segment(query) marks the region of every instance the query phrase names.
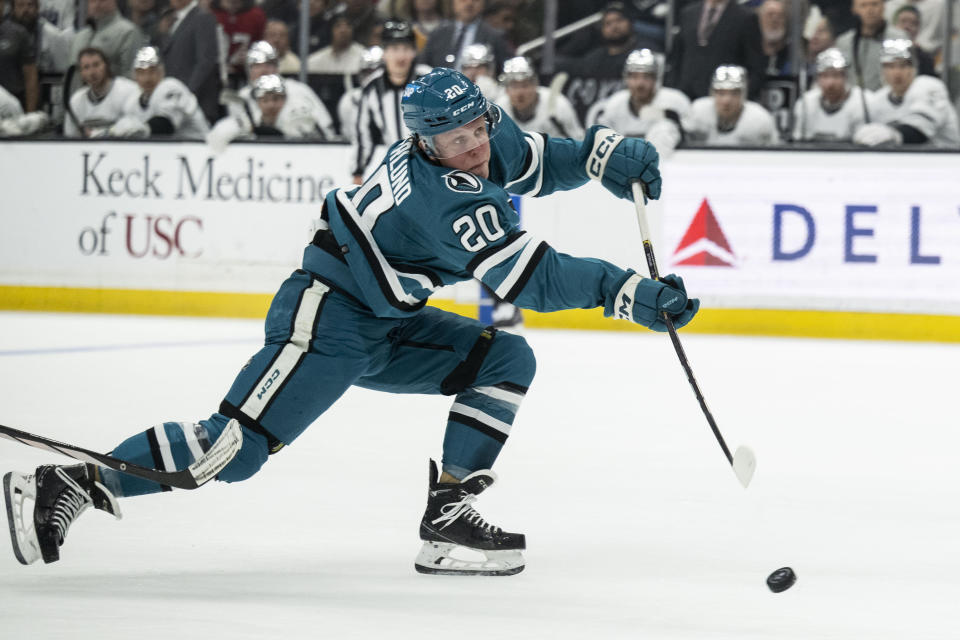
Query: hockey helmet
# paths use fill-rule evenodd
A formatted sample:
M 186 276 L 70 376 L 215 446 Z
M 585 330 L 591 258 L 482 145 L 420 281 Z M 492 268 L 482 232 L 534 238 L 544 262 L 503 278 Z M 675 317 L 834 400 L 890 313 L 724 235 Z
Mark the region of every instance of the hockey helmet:
M 392 44 L 407 44 L 415 47 L 415 38 L 413 30 L 410 24 L 406 21 L 395 19 L 391 19 L 384 22 L 381 38 L 381 43 L 384 48 Z
M 711 81 L 711 92 L 718 90 L 739 90 L 745 98 L 747 91 L 747 73 L 744 67 L 736 65 L 721 65 L 716 68 Z
M 465 48 L 461 60 L 461 67 L 487 66 L 491 66 L 495 60 L 492 52 L 488 46 L 483 44 L 472 44 Z
M 819 74 L 828 70 L 833 70 L 844 71 L 849 67 L 849 63 L 841 50 L 834 48 L 828 48 L 817 55 L 816 60 L 816 73 Z
M 655 76 L 659 74 L 659 63 L 655 55 L 649 48 L 631 51 L 626 60 L 623 71 L 625 75 L 633 73 L 644 73 L 651 74 Z
M 267 42 L 261 40 L 252 44 L 248 50 L 246 56 L 246 65 L 247 69 L 256 64 L 272 63 L 277 64 L 278 58 L 275 48 Z
M 277 74 L 265 74 L 257 79 L 254 84 L 252 92 L 255 100 L 269 94 L 286 95 L 285 83 L 282 77 Z
M 503 72 L 499 79 L 501 84 L 508 85 L 514 82 L 523 82 L 538 77 L 530 59 L 522 56 L 518 56 L 509 59 L 504 62 Z
M 499 109 L 487 101 L 478 87 L 459 71 L 439 66 L 427 74 L 407 84 L 401 99 L 401 107 L 405 125 L 415 136 L 424 142 L 430 154 L 437 158 L 452 157 L 471 150 L 483 144 L 495 135 L 500 118 Z M 446 145 L 441 149 L 436 144 L 436 136 L 452 131 L 480 118 L 485 118 L 486 136 L 470 136 L 458 141 L 456 145 Z
M 913 45 L 911 41 L 907 39 L 888 39 L 883 41 L 881 49 L 880 58 L 882 64 L 887 64 L 902 60 L 914 65 L 913 49 Z
M 376 69 L 381 65 L 383 56 L 383 49 L 379 46 L 371 46 L 363 51 L 361 55 L 361 71 L 368 72 Z
M 141 48 L 136 52 L 133 64 L 133 69 L 145 69 L 157 67 L 162 65 L 162 61 L 158 49 L 152 46 L 146 46 Z

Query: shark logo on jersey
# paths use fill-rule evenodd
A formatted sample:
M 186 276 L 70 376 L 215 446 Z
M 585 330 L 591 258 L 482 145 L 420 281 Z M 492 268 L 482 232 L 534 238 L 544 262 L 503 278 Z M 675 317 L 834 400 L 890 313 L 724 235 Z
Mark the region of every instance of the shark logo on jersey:
M 443 176 L 446 185 L 450 190 L 461 193 L 480 193 L 482 190 L 482 184 L 478 178 L 472 174 L 461 170 L 455 170 L 448 173 Z

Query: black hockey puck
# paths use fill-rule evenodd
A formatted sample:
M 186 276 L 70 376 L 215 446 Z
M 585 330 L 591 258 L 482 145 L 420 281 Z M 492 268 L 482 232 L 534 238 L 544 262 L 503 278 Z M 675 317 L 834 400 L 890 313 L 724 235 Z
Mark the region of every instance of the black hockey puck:
M 795 584 L 797 577 L 791 567 L 783 567 L 771 573 L 768 577 L 766 581 L 768 587 L 772 592 L 777 593 L 783 592 L 791 587 Z

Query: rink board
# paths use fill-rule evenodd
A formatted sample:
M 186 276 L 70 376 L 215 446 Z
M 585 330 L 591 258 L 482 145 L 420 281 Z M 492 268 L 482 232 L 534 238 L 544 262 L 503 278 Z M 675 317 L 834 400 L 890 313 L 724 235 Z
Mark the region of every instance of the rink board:
M 690 329 L 703 332 L 960 341 L 960 199 L 954 177 L 960 174 L 960 154 L 680 151 L 664 166 L 664 198 L 649 208 L 660 271 L 681 273 L 691 291 L 703 299 L 704 310 Z M 263 314 L 278 283 L 296 267 L 325 192 L 349 182 L 348 146 L 237 144 L 216 158 L 202 145 L 186 143 L 5 142 L 0 164 L 4 185 L 4 232 L 0 237 L 0 309 L 258 317 Z M 562 251 L 642 268 L 643 260 L 633 208 L 594 183 L 572 192 L 518 202 L 526 229 Z M 598 310 L 526 315 L 529 327 L 632 329 L 628 324 L 604 319 Z M 469 283 L 439 291 L 434 304 L 469 315 L 475 311 L 477 288 Z

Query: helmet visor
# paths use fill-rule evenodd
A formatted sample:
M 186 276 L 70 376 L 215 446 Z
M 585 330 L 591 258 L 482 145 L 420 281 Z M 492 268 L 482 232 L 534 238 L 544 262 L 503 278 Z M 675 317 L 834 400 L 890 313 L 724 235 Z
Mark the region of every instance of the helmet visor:
M 485 114 L 466 124 L 452 130 L 430 136 L 422 136 L 429 153 L 436 158 L 443 159 L 456 157 L 474 150 L 491 141 L 499 131 L 500 113 L 498 107 L 492 106 Z

